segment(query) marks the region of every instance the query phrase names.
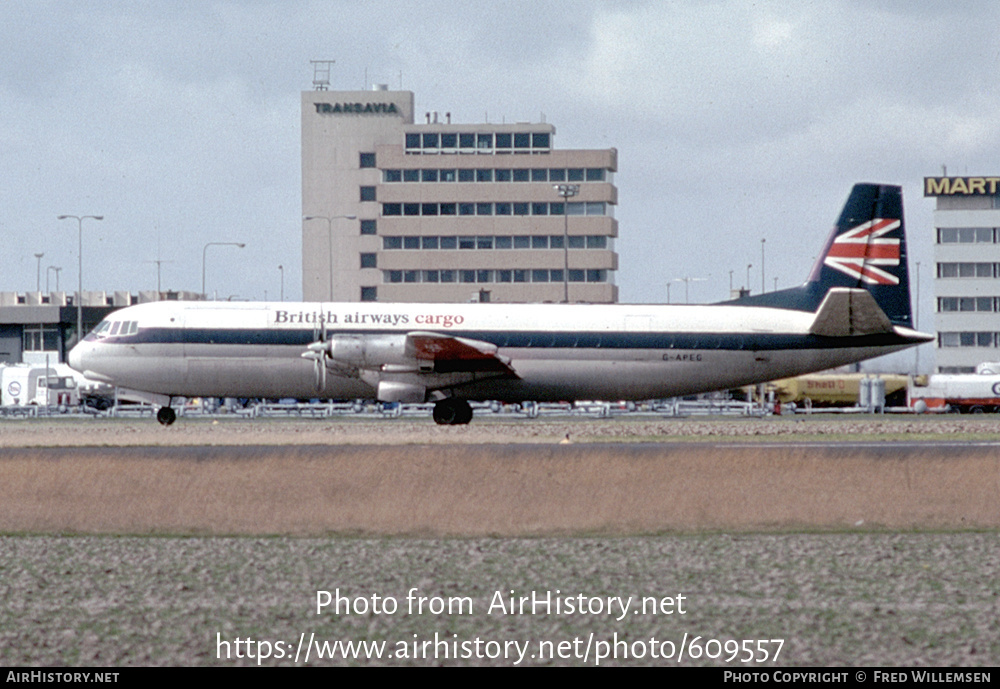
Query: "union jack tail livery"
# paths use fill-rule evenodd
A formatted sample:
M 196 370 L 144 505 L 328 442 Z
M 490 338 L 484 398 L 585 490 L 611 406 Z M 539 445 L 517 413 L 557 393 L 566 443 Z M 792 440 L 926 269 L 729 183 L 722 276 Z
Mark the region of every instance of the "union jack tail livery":
M 913 328 L 912 322 L 901 187 L 895 186 L 863 183 L 854 185 L 841 214 L 805 284 L 798 287 L 739 299 L 736 303 L 815 312 L 832 288 L 849 288 L 867 290 L 893 325 Z

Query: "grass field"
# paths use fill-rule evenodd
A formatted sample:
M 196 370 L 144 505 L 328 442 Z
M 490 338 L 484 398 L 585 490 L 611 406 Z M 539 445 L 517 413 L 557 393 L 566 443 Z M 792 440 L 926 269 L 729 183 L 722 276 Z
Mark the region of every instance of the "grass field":
M 743 669 L 801 666 L 991 666 L 1000 663 L 1000 460 L 993 445 L 974 445 L 1000 437 L 1000 423 L 985 417 L 737 420 L 484 421 L 465 428 L 439 428 L 425 421 L 184 421 L 166 430 L 149 421 L 0 421 L 0 529 L 0 664 L 24 666 L 249 665 L 288 665 L 305 663 L 301 644 L 311 648 L 310 665 L 717 665 Z M 587 604 L 586 613 L 536 609 L 503 614 L 497 602 L 534 593 Z M 867 449 L 780 447 L 782 440 L 870 440 Z M 355 609 L 316 612 L 317 591 L 338 591 Z M 937 440 L 896 455 L 891 439 Z M 408 592 L 425 599 L 426 611 L 409 613 Z M 366 649 L 322 646 L 322 642 L 366 642 Z M 631 599 L 625 615 L 612 606 L 616 597 Z M 769 660 L 759 664 L 740 662 L 748 651 Z M 721 439 L 738 446 L 721 451 L 706 442 Z M 641 610 L 643 598 L 672 610 Z M 453 601 L 459 608 L 435 613 L 431 607 Z M 558 445 L 568 432 L 575 444 Z
M 1000 661 L 1000 554 L 995 533 L 858 534 L 680 535 L 633 538 L 497 539 L 323 539 L 39 537 L 0 537 L 0 579 L 5 589 L 0 620 L 0 665 L 116 666 L 139 665 L 251 665 L 256 658 L 236 659 L 235 639 L 254 639 L 253 656 L 271 644 L 265 665 L 292 665 L 301 634 L 319 641 L 385 642 L 393 658 L 317 658 L 314 647 L 309 665 L 514 665 L 520 656 L 509 643 L 510 657 L 475 657 L 477 638 L 481 655 L 501 651 L 501 643 L 515 641 L 526 650 L 520 665 L 723 665 L 742 669 L 805 666 L 991 666 Z M 628 613 L 558 614 L 540 608 L 513 614 L 487 613 L 494 598 L 559 590 L 561 597 L 635 597 Z M 753 640 L 772 656 L 782 639 L 777 663 L 726 662 L 735 641 Z M 359 610 L 363 599 L 368 614 L 316 612 L 317 591 L 338 591 Z M 637 602 L 644 597 L 673 599 L 673 614 L 641 612 Z M 468 598 L 468 606 L 451 614 L 429 612 L 434 599 Z M 540 658 L 545 642 L 570 642 L 562 647 L 568 657 Z M 407 593 L 426 598 L 423 614 L 407 613 Z M 676 652 L 687 634 L 687 655 L 678 662 Z M 373 614 L 373 594 L 380 598 L 383 614 Z M 385 614 L 389 597 L 398 605 L 395 614 Z M 420 646 L 436 636 L 447 644 Z M 278 651 L 277 640 L 290 645 Z

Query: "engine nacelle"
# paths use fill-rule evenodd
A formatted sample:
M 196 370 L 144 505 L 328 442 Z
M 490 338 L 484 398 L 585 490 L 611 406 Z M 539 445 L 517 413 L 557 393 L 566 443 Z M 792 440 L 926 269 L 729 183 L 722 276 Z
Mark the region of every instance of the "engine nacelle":
M 406 346 L 407 336 L 402 334 L 385 335 L 336 335 L 330 338 L 328 345 L 328 352 L 331 359 L 338 363 L 357 368 L 376 368 L 386 364 L 392 365 L 413 364 L 413 357 L 407 355 Z
M 426 387 L 412 383 L 392 381 L 382 381 L 378 384 L 377 391 L 377 400 L 384 402 L 415 403 L 421 403 L 425 401 L 426 395 Z

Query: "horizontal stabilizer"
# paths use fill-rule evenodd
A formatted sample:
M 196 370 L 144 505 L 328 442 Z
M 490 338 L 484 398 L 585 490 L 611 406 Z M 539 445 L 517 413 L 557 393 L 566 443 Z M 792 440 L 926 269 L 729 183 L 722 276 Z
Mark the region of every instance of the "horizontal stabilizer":
M 888 333 L 893 332 L 893 326 L 885 312 L 881 309 L 869 291 L 861 289 L 839 287 L 830 289 L 816 313 L 816 317 L 810 329 L 811 334 L 829 337 L 844 337 Z

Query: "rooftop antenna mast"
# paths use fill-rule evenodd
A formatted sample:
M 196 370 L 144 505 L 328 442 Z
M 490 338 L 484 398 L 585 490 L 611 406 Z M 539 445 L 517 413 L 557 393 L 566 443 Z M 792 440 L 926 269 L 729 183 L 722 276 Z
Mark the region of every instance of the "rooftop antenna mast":
M 330 85 L 330 76 L 332 65 L 336 62 L 333 60 L 312 60 L 309 62 L 313 65 L 314 73 L 313 82 L 314 90 L 321 91 L 328 90 Z

